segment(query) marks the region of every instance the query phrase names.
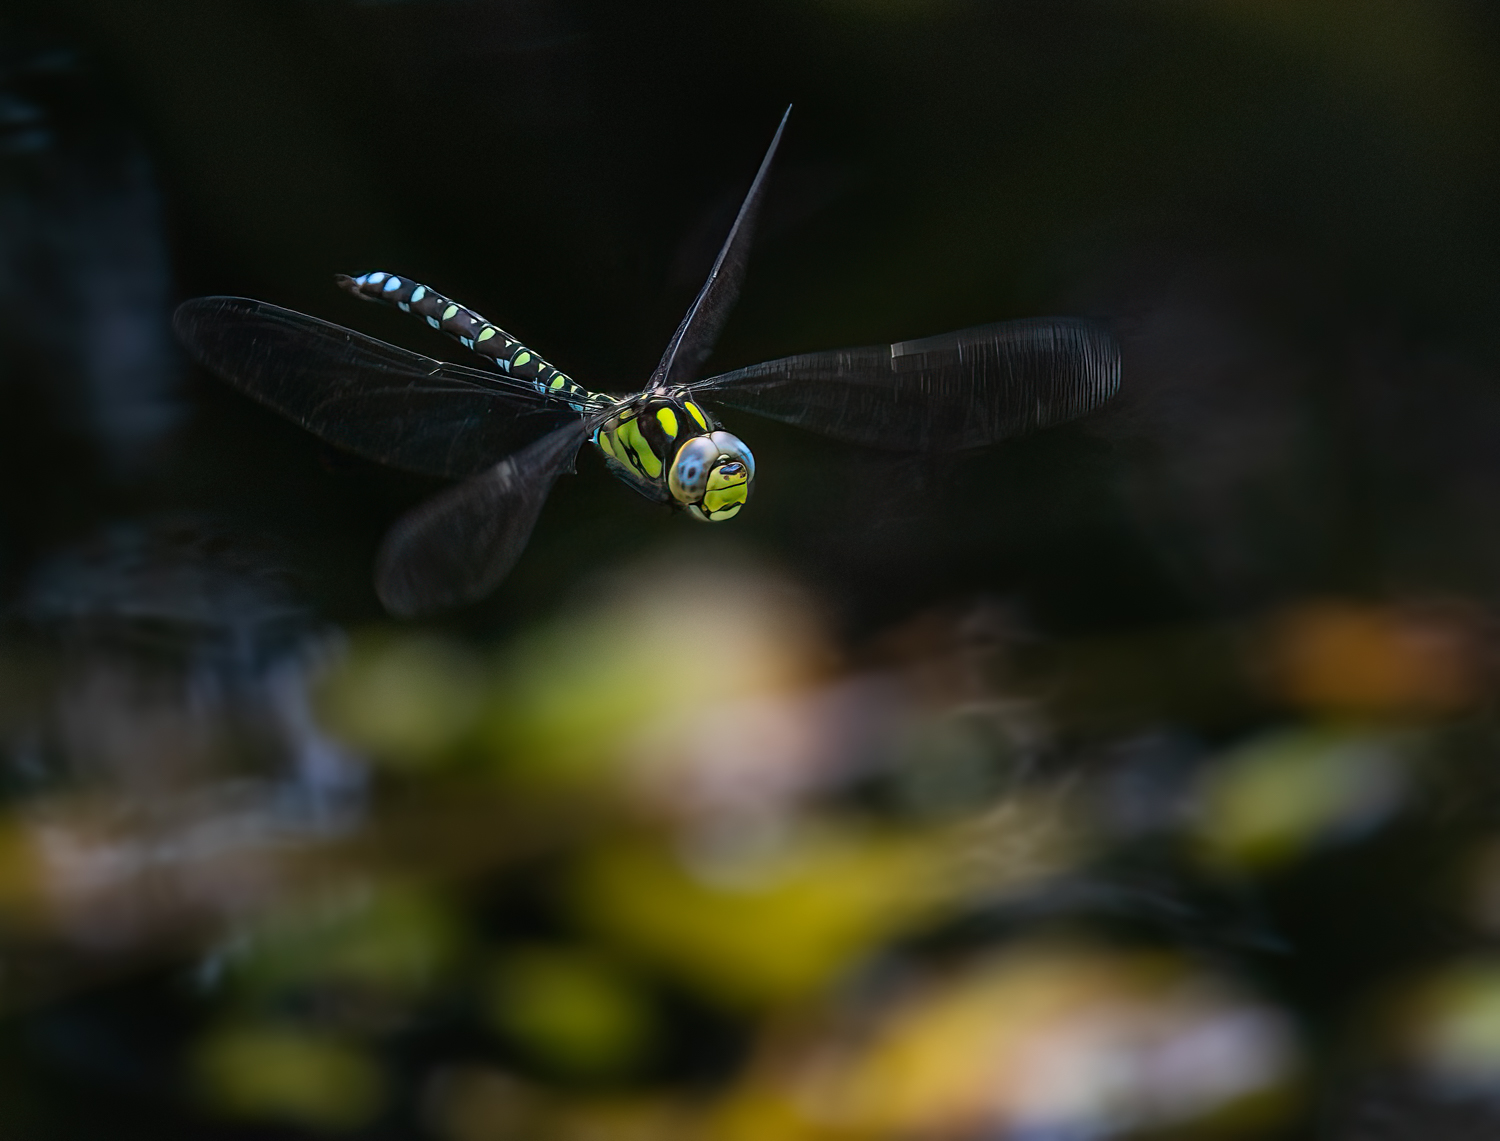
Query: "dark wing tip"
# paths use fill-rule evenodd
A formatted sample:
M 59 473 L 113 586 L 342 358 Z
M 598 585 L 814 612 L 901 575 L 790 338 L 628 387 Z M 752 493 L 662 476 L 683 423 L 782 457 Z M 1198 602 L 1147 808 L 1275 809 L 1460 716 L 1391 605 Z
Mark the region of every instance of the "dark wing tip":
M 173 312 L 172 325 L 174 333 L 180 343 L 196 352 L 201 328 L 206 320 L 210 320 L 228 310 L 241 309 L 259 304 L 248 299 L 233 296 L 211 295 L 182 301 Z
M 430 578 L 414 570 L 410 549 L 415 539 L 412 518 L 408 516 L 398 520 L 385 535 L 378 550 L 373 570 L 373 583 L 377 597 L 388 612 L 397 618 L 413 618 L 459 604 L 465 599 L 448 597 L 434 591 Z
M 474 499 L 469 484 L 461 484 L 430 499 L 396 521 L 382 539 L 373 568 L 373 582 L 378 599 L 394 617 L 413 618 L 477 601 L 490 591 L 510 568 L 506 564 L 497 576 L 475 575 L 475 568 L 466 564 L 473 553 L 466 548 L 465 539 L 472 534 L 477 520 L 470 518 Z M 518 558 L 521 550 L 517 546 L 513 555 Z
M 748 259 L 748 254 L 770 170 L 791 111 L 790 103 L 781 119 L 707 278 L 671 339 L 651 379 L 652 384 L 680 384 L 692 380 L 701 364 L 710 354 L 739 294 Z
M 224 299 L 210 296 L 189 299 L 182 302 L 176 307 L 173 317 L 174 328 L 180 332 L 183 328 L 188 326 L 199 317 L 217 307 L 216 303 Z
M 984 446 L 1083 416 L 1109 400 L 1120 387 L 1121 350 L 1109 328 L 1091 320 L 1063 317 L 1019 319 L 908 341 L 797 355 L 726 373 L 693 386 L 692 390 L 728 406 L 760 414 L 859 445 L 919 452 L 955 452 Z
M 1121 345 L 1108 328 L 1097 321 L 1080 318 L 1048 318 L 1014 323 L 1012 327 L 1027 331 L 1012 343 L 1017 352 L 1010 366 L 1035 404 L 1035 416 L 1030 422 L 1018 421 L 1015 426 L 1021 432 L 1054 426 L 1085 416 L 1109 401 L 1118 393 L 1121 379 Z
M 1121 346 L 1111 330 L 1100 322 L 1078 319 L 1075 324 L 1080 333 L 1078 351 L 1079 363 L 1081 367 L 1085 407 L 1085 412 L 1105 403 L 1118 393 L 1122 375 L 1122 361 Z
M 184 340 L 190 332 L 198 314 L 202 311 L 201 303 L 203 299 L 195 299 L 181 302 L 174 311 L 172 319 L 172 325 L 174 333 L 179 340 Z
M 385 537 L 377 555 L 374 573 L 375 592 L 388 610 L 397 617 L 414 617 L 478 601 L 498 586 L 519 560 L 556 478 L 569 467 L 586 434 L 581 422 L 571 422 L 468 480 L 440 493 L 397 520 Z

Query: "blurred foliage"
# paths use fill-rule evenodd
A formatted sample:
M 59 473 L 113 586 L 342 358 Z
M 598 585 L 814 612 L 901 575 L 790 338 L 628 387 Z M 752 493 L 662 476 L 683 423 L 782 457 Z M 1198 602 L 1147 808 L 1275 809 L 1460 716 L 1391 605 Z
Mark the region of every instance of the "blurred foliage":
M 1487 683 L 1484 615 L 1458 603 L 1377 607 L 1324 601 L 1287 610 L 1271 626 L 1265 651 L 1280 696 L 1297 706 L 1331 714 L 1392 719 L 1437 716 L 1459 712 L 1481 700 Z
M 600 645 L 648 646 L 664 614 L 640 585 L 657 584 L 688 614 L 694 582 L 726 582 L 722 566 L 681 556 L 615 572 L 610 592 L 646 605 L 578 606 L 486 656 L 434 630 L 381 629 L 350 638 L 317 683 L 327 728 L 378 767 L 365 818 L 235 848 L 231 864 L 143 876 L 118 860 L 204 830 L 224 834 L 229 806 L 200 801 L 197 817 L 113 817 L 106 842 L 86 803 L 32 801 L 9 819 L 4 899 L 35 945 L 65 955 L 57 986 L 100 939 L 150 959 L 191 932 L 206 1023 L 183 1056 L 202 1105 L 213 1113 L 335 1133 L 372 1127 L 405 1095 L 392 1083 L 420 1041 L 434 1059 L 421 1114 L 439 1137 L 857 1138 L 1100 1135 L 1260 1136 L 1296 1119 L 1308 1078 L 1302 1025 L 1266 988 L 1276 970 L 1245 958 L 1248 947 L 1276 945 L 1238 897 L 1246 874 L 1281 878 L 1334 852 L 1371 844 L 1405 817 L 1429 812 L 1453 753 L 1439 721 L 1478 699 L 1482 615 L 1471 609 L 1308 603 L 1209 642 L 1243 659 L 1216 676 L 1240 694 L 1220 708 L 1309 708 L 1307 720 L 1252 721 L 1230 746 L 1183 749 L 1171 736 L 1145 737 L 1108 763 L 1088 760 L 1113 738 L 1066 744 L 1052 716 L 1080 699 L 1053 684 L 1080 656 L 1065 646 L 1038 658 L 1002 608 L 925 616 L 840 664 L 803 595 L 770 572 L 741 567 L 714 642 L 737 685 L 694 664 L 644 687 Z M 1413 984 L 1377 1046 L 1445 1088 L 1489 1089 L 1492 971 L 1478 959 Z M 1090 687 L 1120 711 L 1163 635 L 1149 632 L 1105 658 L 1089 650 Z M 1481 830 L 1451 894 L 1488 923 L 1495 843 Z M 608 718 L 570 720 L 531 693 L 608 693 L 634 685 Z M 207 917 L 191 896 L 230 866 L 242 888 Z M 528 815 L 549 823 L 532 841 L 497 845 L 485 831 L 515 829 Z M 125 884 L 168 896 L 132 908 Z M 133 920 L 105 927 L 104 901 Z M 1243 912 L 1227 925 L 1198 906 Z
M 861 951 L 915 923 L 939 887 L 939 846 L 900 839 L 832 834 L 771 839 L 766 851 L 734 854 L 729 860 L 684 862 L 680 854 L 658 844 L 626 843 L 587 855 L 568 894 L 584 920 L 638 955 L 649 957 L 690 983 L 727 1002 L 756 1004 L 804 1000 L 830 984 Z
M 658 565 L 640 568 L 629 581 L 603 579 L 596 587 L 596 599 L 563 619 L 522 636 L 506 650 L 487 703 L 486 742 L 510 779 L 526 782 L 591 784 L 632 754 L 641 780 L 651 780 L 654 768 L 667 767 L 666 784 L 678 750 L 702 740 L 703 734 L 736 731 L 718 728 L 727 706 L 811 681 L 832 655 L 811 605 L 790 586 L 731 559 L 706 563 L 695 560 L 686 574 L 680 557 L 664 556 Z
M 649 1056 L 655 1031 L 651 1004 L 627 972 L 591 951 L 554 946 L 512 947 L 501 953 L 491 965 L 486 998 L 490 1021 L 502 1032 L 522 1042 L 530 1051 L 567 1074 L 607 1074 L 636 1067 Z
M 202 1093 L 213 1105 L 233 1115 L 291 1122 L 322 1130 L 341 1132 L 367 1124 L 379 1109 L 384 1085 L 378 1066 L 366 1052 L 353 1045 L 322 1034 L 272 1026 L 225 1028 L 206 1037 L 197 1048 L 194 1063 Z
M 1310 727 L 1274 732 L 1245 743 L 1220 760 L 1205 777 L 1200 827 L 1207 857 L 1251 868 L 1272 866 L 1298 858 L 1315 844 L 1372 827 L 1399 807 L 1408 779 L 1410 744 L 1393 735 L 1346 729 Z
M 476 729 L 486 704 L 483 666 L 458 646 L 436 639 L 393 639 L 381 632 L 372 632 L 352 648 L 348 664 L 325 685 L 321 696 L 324 719 L 342 738 L 387 764 L 427 765 L 440 761 Z
M 420 998 L 449 972 L 462 942 L 454 909 L 438 897 L 388 884 L 377 887 L 354 885 L 344 895 L 317 901 L 302 911 L 279 914 L 230 945 L 216 967 L 243 1003 L 274 1009 L 289 992 L 321 992 L 328 1000 L 348 999 L 355 1009 L 379 1010 L 382 1004 L 404 1005 Z
M 1289 1028 L 1273 1010 L 1251 1004 L 1166 958 L 1046 944 L 1017 947 L 914 988 L 888 1010 L 865 1042 L 845 1045 L 845 1057 L 802 1076 L 795 1094 L 808 1136 L 982 1136 L 986 1133 L 1153 1129 L 1211 1116 L 1228 1129 L 1242 1114 L 1265 1126 L 1284 1110 L 1296 1062 Z M 769 1130 L 749 1130 L 746 1136 L 773 1136 Z

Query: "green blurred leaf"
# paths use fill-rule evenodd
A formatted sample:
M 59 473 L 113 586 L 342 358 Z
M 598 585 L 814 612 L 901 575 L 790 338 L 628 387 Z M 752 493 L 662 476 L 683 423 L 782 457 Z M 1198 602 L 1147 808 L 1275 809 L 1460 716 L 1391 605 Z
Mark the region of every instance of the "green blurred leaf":
M 337 1038 L 282 1026 L 264 1025 L 221 1029 L 198 1044 L 191 1059 L 196 1086 L 209 1104 L 230 1115 L 284 1121 L 324 1131 L 348 1131 L 365 1125 L 377 1115 L 385 1098 L 385 1080 L 377 1063 L 368 1052 Z
M 235 983 L 255 1002 L 270 1003 L 289 990 L 304 988 L 342 988 L 385 1001 L 407 1002 L 416 998 L 441 979 L 452 963 L 462 943 L 460 922 L 441 898 L 412 888 L 383 886 L 281 917 L 252 936 L 232 966 Z
M 596 953 L 568 947 L 512 948 L 496 958 L 487 981 L 485 1003 L 491 1023 L 546 1062 L 570 1072 L 588 1075 L 620 1072 L 639 1062 L 650 1049 L 655 1035 L 652 1010 L 637 984 L 624 971 Z
M 339 738 L 393 766 L 412 767 L 428 765 L 450 752 L 472 732 L 481 714 L 486 688 L 486 672 L 481 662 L 457 644 L 428 635 L 396 635 L 373 631 L 355 638 L 343 663 L 326 679 L 320 694 L 320 708 L 326 724 Z
M 1292 860 L 1319 842 L 1375 824 L 1398 806 L 1403 796 L 1408 739 L 1396 733 L 1336 727 L 1305 727 L 1264 734 L 1220 758 L 1204 777 L 1198 830 L 1200 842 L 1211 860 L 1252 867 L 1270 867 Z

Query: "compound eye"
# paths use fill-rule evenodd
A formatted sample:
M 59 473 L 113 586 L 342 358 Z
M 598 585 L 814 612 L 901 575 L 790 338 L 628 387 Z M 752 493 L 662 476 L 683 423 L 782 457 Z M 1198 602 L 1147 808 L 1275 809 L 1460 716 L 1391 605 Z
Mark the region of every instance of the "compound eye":
M 755 474 L 755 462 L 750 450 L 739 438 L 723 430 L 716 430 L 708 437 L 715 445 L 718 453 L 726 461 L 734 461 L 744 464 L 748 478 L 753 481 Z
M 669 473 L 668 488 L 674 499 L 680 504 L 685 506 L 698 503 L 706 492 L 714 463 L 719 457 L 719 448 L 707 437 L 700 436 L 688 439 L 679 450 Z

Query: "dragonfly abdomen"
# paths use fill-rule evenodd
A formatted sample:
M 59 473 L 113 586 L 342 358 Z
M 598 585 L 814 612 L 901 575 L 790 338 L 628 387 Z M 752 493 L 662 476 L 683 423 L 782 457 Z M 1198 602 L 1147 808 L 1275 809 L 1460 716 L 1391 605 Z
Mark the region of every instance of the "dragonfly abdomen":
M 467 348 L 489 359 L 512 377 L 532 382 L 538 391 L 556 395 L 571 402 L 580 412 L 585 404 L 612 400 L 609 396 L 592 392 L 559 370 L 518 340 L 474 311 L 413 280 L 384 272 L 374 272 L 355 277 L 340 275 L 337 279 L 341 286 L 362 299 L 383 302 L 423 318 L 430 326 L 456 339 Z

